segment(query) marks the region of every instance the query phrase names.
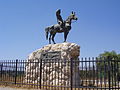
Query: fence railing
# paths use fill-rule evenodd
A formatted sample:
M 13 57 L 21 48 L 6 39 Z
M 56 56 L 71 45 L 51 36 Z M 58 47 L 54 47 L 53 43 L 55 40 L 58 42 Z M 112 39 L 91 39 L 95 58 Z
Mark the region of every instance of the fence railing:
M 83 58 L 79 60 L 61 60 L 57 59 L 53 60 L 43 60 L 39 59 L 31 60 L 14 60 L 0 61 L 0 83 L 10 83 L 23 86 L 27 86 L 35 88 L 52 89 L 50 90 L 57 89 L 55 90 L 62 89 L 74 89 L 79 90 L 84 89 L 82 90 L 93 89 L 93 90 L 100 89 L 106 90 L 104 89 L 114 90 L 114 89 L 118 90 L 120 89 L 120 85 L 119 80 L 120 82 L 120 60 L 101 59 L 93 58 L 87 58 L 83 59 Z

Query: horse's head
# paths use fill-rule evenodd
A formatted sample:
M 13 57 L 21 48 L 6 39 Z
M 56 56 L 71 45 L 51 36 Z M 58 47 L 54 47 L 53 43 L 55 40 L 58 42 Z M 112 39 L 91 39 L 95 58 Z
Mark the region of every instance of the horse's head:
M 75 14 L 76 13 L 72 11 L 72 12 L 68 18 L 67 17 L 66 23 L 72 24 L 71 23 L 71 21 L 74 20 L 78 20 L 78 19 Z
M 72 12 L 69 18 L 71 18 L 71 20 L 78 20 L 78 19 L 75 14 L 76 13 L 72 11 Z

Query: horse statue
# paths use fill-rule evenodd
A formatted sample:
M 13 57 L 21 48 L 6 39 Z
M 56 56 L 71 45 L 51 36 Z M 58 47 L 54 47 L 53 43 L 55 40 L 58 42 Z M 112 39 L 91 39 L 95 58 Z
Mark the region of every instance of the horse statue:
M 70 16 L 68 16 L 68 18 L 64 21 L 64 27 L 62 27 L 59 24 L 56 24 L 48 27 L 49 27 L 45 28 L 45 32 L 46 32 L 46 38 L 48 40 L 48 35 L 49 35 L 49 44 L 51 44 L 51 38 L 53 42 L 55 44 L 54 37 L 55 37 L 56 33 L 61 33 L 64 32 L 64 42 L 66 42 L 67 36 L 69 32 L 71 30 L 71 23 L 72 23 L 72 20 L 76 20 L 79 19 L 76 17 L 75 12 L 72 12 Z M 49 34 L 50 34 L 50 35 Z

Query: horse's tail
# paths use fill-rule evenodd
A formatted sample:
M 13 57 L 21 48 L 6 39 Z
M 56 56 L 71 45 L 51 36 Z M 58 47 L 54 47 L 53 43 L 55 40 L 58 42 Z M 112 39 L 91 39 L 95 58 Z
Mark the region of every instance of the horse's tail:
M 45 27 L 46 36 L 47 41 L 48 40 L 49 28 L 48 26 L 46 29 Z

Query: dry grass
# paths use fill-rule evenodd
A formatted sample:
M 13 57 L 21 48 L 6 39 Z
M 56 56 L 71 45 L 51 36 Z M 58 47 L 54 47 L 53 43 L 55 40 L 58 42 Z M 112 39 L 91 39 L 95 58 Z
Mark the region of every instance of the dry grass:
M 25 77 L 17 77 L 16 81 L 18 81 L 16 82 L 21 84 L 14 84 L 15 78 L 11 77 L 10 77 L 6 75 L 6 77 L 4 77 L 0 78 L 0 81 L 4 81 L 0 83 L 0 86 L 3 87 L 9 87 L 14 88 L 27 89 L 34 90 L 34 89 L 45 90 L 71 90 L 71 89 L 72 88 L 58 87 L 53 87 L 45 86 L 43 87 L 44 86 L 41 87 L 43 89 L 40 89 L 40 88 L 39 86 L 35 85 L 27 85 L 26 83 L 26 86 L 24 82 L 23 84 L 24 78 Z M 86 87 L 80 88 L 73 88 L 72 90 L 101 90 L 101 89 L 94 89 L 97 87 L 95 86 L 102 87 L 108 87 L 108 85 L 105 86 L 105 85 L 100 86 L 102 85 L 98 85 L 90 86 L 93 88 L 85 88 L 89 85 L 89 83 L 84 83 L 83 87 L 84 86 L 86 86 Z M 13 82 L 13 84 L 10 83 Z M 103 88 L 102 90 L 105 90 Z M 113 88 L 112 90 L 114 90 Z
M 8 87 L 15 88 L 24 89 L 37 90 L 35 89 L 43 90 L 71 90 L 71 88 L 59 87 L 52 87 L 46 86 L 42 87 L 44 86 L 40 87 L 43 89 L 41 89 L 37 86 L 31 85 L 26 85 L 18 84 L 14 85 L 16 84 L 4 83 L 0 83 L 0 87 Z M 83 87 L 85 88 L 72 88 L 72 90 L 105 90 L 103 89 L 99 89 L 91 88 L 87 88 Z M 112 90 L 114 90 L 113 88 Z M 107 89 L 106 88 L 106 90 L 107 90 Z

